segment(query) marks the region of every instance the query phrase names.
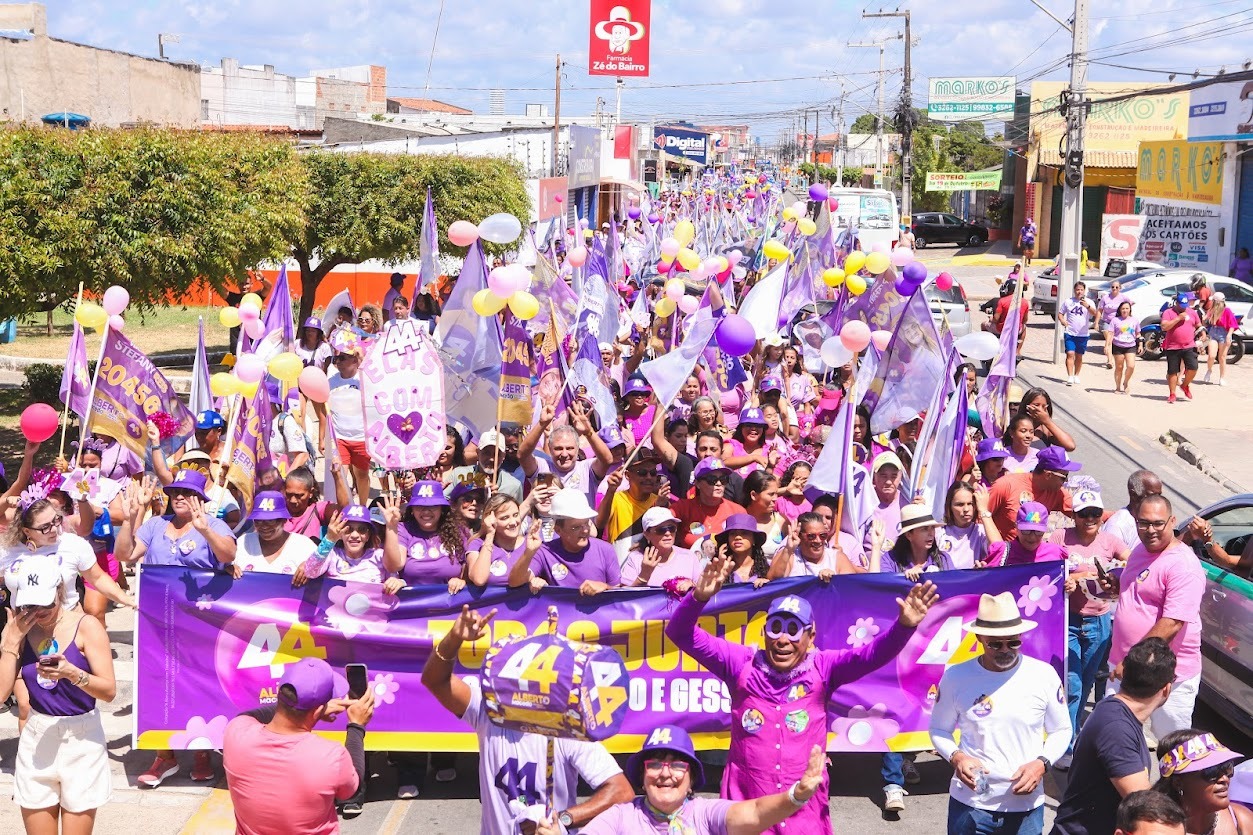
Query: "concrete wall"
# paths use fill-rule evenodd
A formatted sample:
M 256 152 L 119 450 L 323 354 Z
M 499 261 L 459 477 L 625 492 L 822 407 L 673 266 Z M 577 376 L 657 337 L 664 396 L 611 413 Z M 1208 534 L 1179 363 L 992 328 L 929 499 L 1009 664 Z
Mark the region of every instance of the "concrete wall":
M 181 127 L 195 127 L 200 121 L 200 69 L 197 65 L 176 63 L 68 42 L 48 37 L 43 22 L 43 7 L 37 3 L 20 6 L 1 6 L 0 28 L 31 29 L 36 35 L 29 41 L 0 40 L 0 118 L 36 122 L 45 114 L 66 111 L 90 116 L 96 126 L 114 126 L 141 121 Z
M 291 76 L 276 72 L 273 66 L 241 66 L 236 59 L 223 59 L 221 67 L 206 67 L 202 69 L 201 84 L 204 123 L 210 125 L 248 125 L 265 126 L 282 125 L 298 128 L 310 128 L 314 127 L 311 113 L 302 122 L 296 102 L 296 79 Z
M 339 145 L 331 149 L 337 152 L 403 153 L 416 154 L 457 154 L 471 156 L 499 156 L 512 157 L 521 163 L 528 177 L 551 176 L 552 130 L 534 129 L 450 136 L 425 136 L 413 135 L 398 139 L 396 130 L 383 123 L 327 118 L 324 127 L 326 143 Z M 567 142 L 568 134 L 563 127 L 562 144 Z

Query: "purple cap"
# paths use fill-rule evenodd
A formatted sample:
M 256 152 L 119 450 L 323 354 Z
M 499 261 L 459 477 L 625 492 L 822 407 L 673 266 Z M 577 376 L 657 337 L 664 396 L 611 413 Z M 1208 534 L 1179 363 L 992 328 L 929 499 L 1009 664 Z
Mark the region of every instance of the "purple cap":
M 303 327 L 308 328 L 314 328 L 320 330 L 323 328 L 323 323 L 320 317 L 315 316 L 311 316 L 305 320 Z
M 985 438 L 978 443 L 975 458 L 977 462 L 998 458 L 1003 458 L 1007 457 L 1008 453 L 1000 439 L 994 438 Z
M 672 725 L 662 725 L 653 729 L 639 752 L 633 754 L 628 758 L 625 771 L 629 779 L 637 786 L 643 786 L 643 764 L 650 754 L 666 752 L 680 756 L 687 760 L 690 766 L 691 788 L 698 791 L 703 787 L 705 778 L 702 763 L 697 757 L 689 734 L 682 728 Z
M 1043 504 L 1036 502 L 1025 502 L 1020 505 L 1016 518 L 1016 526 L 1019 531 L 1027 531 L 1046 532 L 1048 528 L 1049 511 Z
M 809 626 L 813 624 L 812 608 L 808 601 L 803 598 L 793 595 L 789 595 L 773 601 L 767 613 L 767 618 L 777 615 L 794 617 L 804 625 Z
M 411 492 L 408 507 L 448 507 L 451 502 L 445 497 L 442 485 L 438 481 L 424 480 L 416 483 Z
M 364 505 L 352 504 L 344 507 L 341 512 L 341 517 L 345 523 L 376 524 L 376 520 L 372 516 L 370 509 Z
M 450 502 L 454 502 L 459 500 L 468 494 L 476 492 L 481 493 L 486 493 L 486 488 L 481 485 L 477 485 L 472 482 L 458 482 L 452 486 L 447 495 Z M 483 501 L 482 496 L 479 501 Z
M 190 468 L 182 468 L 177 471 L 172 482 L 164 487 L 164 491 L 168 494 L 173 490 L 189 490 L 198 494 L 202 500 L 207 500 L 206 488 L 207 482 L 206 476 L 198 470 Z
M 1231 750 L 1224 745 L 1211 733 L 1202 733 L 1178 745 L 1163 756 L 1159 764 L 1159 771 L 1163 778 L 1178 774 L 1191 773 L 1236 760 L 1244 759 L 1242 755 Z
M 333 670 L 326 661 L 319 658 L 305 657 L 296 662 L 288 664 L 285 672 L 279 682 L 278 697 L 287 707 L 298 710 L 310 710 L 326 704 L 333 698 L 335 682 Z
M 732 471 L 724 464 L 720 458 L 714 457 L 709 457 L 698 462 L 694 468 L 691 477 L 691 481 L 695 482 L 707 475 L 713 474 L 729 477 Z
M 637 393 L 651 393 L 652 389 L 647 380 L 641 376 L 631 376 L 626 382 L 623 394 L 624 397 Z
M 740 412 L 738 421 L 740 425 L 753 425 L 768 426 L 767 422 L 761 409 L 756 407 L 747 407 Z
M 597 434 L 605 443 L 611 449 L 620 446 L 625 446 L 626 444 L 619 427 L 615 424 L 611 424 L 601 428 Z
M 771 375 L 766 377 L 762 380 L 760 389 L 762 393 L 773 391 L 783 391 L 782 379 L 777 376 Z
M 1047 447 L 1039 452 L 1037 456 L 1037 466 L 1046 470 L 1073 472 L 1080 470 L 1082 465 L 1070 459 L 1065 449 L 1056 445 Z
M 737 513 L 729 516 L 723 521 L 722 534 L 735 531 L 752 535 L 758 545 L 764 543 L 767 534 L 759 529 L 757 521 L 748 513 Z
M 282 493 L 275 491 L 265 491 L 257 494 L 254 500 L 252 511 L 249 515 L 252 521 L 279 520 L 286 520 L 292 518 Z

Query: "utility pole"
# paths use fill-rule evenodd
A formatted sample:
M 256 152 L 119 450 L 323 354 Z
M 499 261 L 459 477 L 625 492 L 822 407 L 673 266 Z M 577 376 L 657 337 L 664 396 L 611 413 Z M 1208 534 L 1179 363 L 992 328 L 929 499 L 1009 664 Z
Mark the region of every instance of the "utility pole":
M 808 138 L 809 134 L 808 119 L 808 109 L 803 110 L 803 129 L 800 142 L 800 153 L 802 164 L 806 163 L 808 156 Z
M 552 162 L 552 176 L 559 176 L 560 119 L 561 93 L 561 61 L 559 52 L 556 57 L 555 84 L 554 124 L 553 133 Z
M 884 92 L 885 70 L 884 63 L 886 42 L 881 41 L 866 43 L 850 42 L 846 45 L 851 48 L 877 48 L 879 52 L 879 64 L 877 98 L 878 113 L 876 121 L 876 176 L 882 179 L 884 172 L 883 125 L 884 119 Z
M 912 141 L 913 115 L 911 86 L 912 82 L 911 69 L 911 40 L 910 29 L 911 23 L 910 10 L 898 10 L 890 12 L 863 13 L 863 18 L 903 17 L 904 21 L 904 77 L 900 107 L 901 115 L 899 127 L 901 132 L 902 152 L 902 183 L 901 216 L 909 216 L 912 211 Z
M 1058 305 L 1072 296 L 1075 283 L 1082 278 L 1083 272 L 1081 263 L 1084 165 L 1084 135 L 1089 104 L 1086 95 L 1088 35 L 1088 0 L 1075 0 L 1074 17 L 1071 23 L 1072 47 L 1070 85 L 1062 100 L 1062 111 L 1066 119 L 1066 138 L 1063 173 L 1063 202 L 1061 218 L 1061 243 L 1058 300 Z M 1061 357 L 1061 346 L 1063 339 L 1063 329 L 1059 321 L 1055 327 L 1053 362 L 1058 362 Z
M 622 92 L 624 85 L 624 79 L 621 77 L 617 77 L 615 82 L 616 96 L 615 125 L 621 124 L 621 114 Z
M 836 186 L 841 188 L 843 175 L 845 146 L 846 142 L 844 116 L 845 84 L 841 78 L 841 93 L 838 113 L 836 146 L 833 152 L 836 156 L 837 179 Z

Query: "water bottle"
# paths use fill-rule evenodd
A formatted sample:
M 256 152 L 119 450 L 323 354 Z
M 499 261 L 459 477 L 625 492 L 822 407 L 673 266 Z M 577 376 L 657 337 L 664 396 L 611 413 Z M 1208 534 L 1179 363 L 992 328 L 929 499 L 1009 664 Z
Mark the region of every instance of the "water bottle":
M 982 768 L 980 768 L 976 771 L 975 782 L 975 792 L 976 796 L 980 796 L 985 795 L 988 791 L 989 785 L 987 772 Z

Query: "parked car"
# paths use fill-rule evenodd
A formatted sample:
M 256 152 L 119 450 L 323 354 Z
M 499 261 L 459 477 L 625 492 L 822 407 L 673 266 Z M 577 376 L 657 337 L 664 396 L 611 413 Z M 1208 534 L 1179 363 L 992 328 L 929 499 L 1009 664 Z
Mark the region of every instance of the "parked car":
M 1088 283 L 1088 295 L 1095 300 L 1100 294 L 1094 295 L 1094 291 L 1099 287 L 1100 292 L 1104 292 L 1113 279 L 1144 271 L 1165 269 L 1162 265 L 1148 261 L 1120 259 L 1111 259 L 1107 264 L 1104 274 L 1100 278 L 1085 276 L 1084 281 Z M 1031 287 L 1032 291 L 1031 302 L 1032 310 L 1049 313 L 1053 313 L 1056 309 L 1058 289 L 1058 266 L 1054 264 L 1037 275 L 1032 281 Z
M 967 222 L 952 214 L 939 212 L 921 212 L 913 215 L 911 228 L 915 239 L 914 245 L 918 250 L 934 243 L 951 243 L 961 246 L 980 246 L 987 243 L 989 236 L 989 230 L 981 224 Z
M 1201 628 L 1202 674 L 1199 695 L 1203 701 L 1248 735 L 1253 735 L 1253 625 L 1253 585 L 1248 572 L 1239 573 L 1214 562 L 1203 547 L 1198 543 L 1193 545 L 1208 579 L 1200 610 Z M 1214 539 L 1229 555 L 1240 556 L 1253 533 L 1253 493 L 1233 495 L 1204 508 L 1195 514 L 1211 524 Z M 1186 528 L 1190 518 L 1181 522 L 1176 531 L 1177 536 Z
M 1159 324 L 1162 307 L 1173 299 L 1176 294 L 1190 292 L 1192 277 L 1198 274 L 1204 275 L 1211 290 L 1223 293 L 1228 307 L 1240 321 L 1232 341 L 1239 341 L 1242 349 L 1253 347 L 1253 332 L 1248 317 L 1253 305 L 1253 286 L 1229 277 L 1186 269 L 1160 269 L 1127 276 L 1121 279 L 1122 291 L 1133 303 L 1133 316 L 1140 320 L 1142 328 Z M 1160 351 L 1146 339 L 1145 358 L 1154 359 L 1161 357 Z M 1229 361 L 1233 358 L 1229 352 Z M 1090 295 L 1094 288 L 1089 288 Z
M 948 290 L 941 290 L 936 286 L 932 276 L 924 287 L 924 293 L 929 305 L 932 318 L 938 330 L 942 332 L 947 324 L 953 339 L 957 339 L 972 332 L 974 328 L 966 293 L 961 284 L 955 278 L 952 287 Z M 824 299 L 804 305 L 793 317 L 784 333 L 794 333 L 793 329 L 797 323 L 808 319 L 819 318 L 825 315 L 836 305 L 836 301 Z

